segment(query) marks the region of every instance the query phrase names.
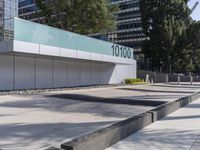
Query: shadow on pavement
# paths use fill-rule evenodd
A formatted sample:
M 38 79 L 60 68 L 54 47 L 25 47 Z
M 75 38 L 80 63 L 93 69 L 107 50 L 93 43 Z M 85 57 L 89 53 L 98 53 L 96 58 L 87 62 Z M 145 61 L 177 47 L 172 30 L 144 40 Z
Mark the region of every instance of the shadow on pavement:
M 143 89 L 129 88 L 121 88 L 121 90 L 130 90 L 134 91 L 147 92 L 152 92 L 165 93 L 186 93 L 191 94 L 195 92 L 183 91 L 173 91 L 165 90 L 167 91 L 159 90 L 153 90 Z
M 114 121 L 107 121 L 103 122 L 98 122 L 78 123 L 44 123 L 34 124 L 36 123 L 28 124 L 8 124 L 0 125 L 1 132 L 0 137 L 0 141 L 4 141 L 6 140 L 5 144 L 1 142 L 0 144 L 0 148 L 5 149 L 3 148 L 10 149 L 8 148 L 15 149 L 13 148 L 20 149 L 24 149 L 28 146 L 33 146 L 33 143 L 37 144 L 38 143 L 42 141 L 45 142 L 47 147 L 51 146 L 51 142 L 52 140 L 54 144 L 56 143 L 60 143 L 60 144 L 64 141 L 69 140 L 72 138 L 79 137 L 86 133 L 94 131 L 104 126 L 115 123 Z M 11 139 L 16 139 L 14 140 L 9 140 Z
M 141 131 L 129 137 L 123 141 L 125 146 L 122 148 L 129 150 L 133 150 L 129 147 L 135 147 L 135 149 L 149 149 L 154 150 L 163 149 L 161 148 L 163 145 L 164 149 L 171 150 L 179 149 L 180 150 L 185 150 L 190 148 L 190 142 L 191 144 L 194 142 L 194 138 L 190 138 L 192 137 L 196 137 L 198 134 L 196 131 L 192 130 L 183 131 L 178 129 L 164 128 L 161 127 L 157 129 L 151 129 L 146 130 L 144 129 Z M 116 147 L 121 145 L 117 145 L 112 149 L 113 148 L 109 149 L 108 147 L 108 150 L 119 149 Z M 167 130 L 168 132 L 165 131 Z M 126 145 L 125 144 L 124 143 L 126 143 Z
M 148 86 L 159 87 L 173 88 L 186 88 L 191 89 L 189 88 L 193 89 L 197 89 L 198 87 L 195 87 L 193 85 L 189 86 L 184 86 L 180 85 L 178 86 L 170 85 L 172 86 L 168 85 L 150 85 Z M 199 89 L 200 87 L 199 85 Z M 193 86 L 193 87 L 192 88 L 192 86 Z
M 105 98 L 93 96 L 86 95 L 80 94 L 59 94 L 55 95 L 51 95 L 48 97 L 59 98 L 70 99 L 89 102 L 107 103 L 115 104 L 132 105 L 149 106 L 158 106 L 163 104 L 167 102 L 168 101 L 161 101 L 155 100 L 157 101 L 151 100 L 152 101 L 148 100 L 144 100 L 140 99 L 141 100 L 132 99 L 120 98 L 122 99 L 118 98 Z

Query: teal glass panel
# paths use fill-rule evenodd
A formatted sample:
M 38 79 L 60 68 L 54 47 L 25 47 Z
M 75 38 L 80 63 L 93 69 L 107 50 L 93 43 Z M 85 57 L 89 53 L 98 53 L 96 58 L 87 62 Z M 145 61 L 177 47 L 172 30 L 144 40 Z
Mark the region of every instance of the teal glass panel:
M 14 39 L 20 41 L 29 42 L 38 44 L 42 44 L 50 46 L 58 47 L 62 48 L 78 50 L 87 52 L 91 52 L 101 54 L 114 56 L 118 57 L 131 58 L 133 59 L 133 49 L 122 46 L 115 44 L 99 40 L 86 36 L 62 30 L 48 26 L 16 18 L 15 17 L 14 22 Z

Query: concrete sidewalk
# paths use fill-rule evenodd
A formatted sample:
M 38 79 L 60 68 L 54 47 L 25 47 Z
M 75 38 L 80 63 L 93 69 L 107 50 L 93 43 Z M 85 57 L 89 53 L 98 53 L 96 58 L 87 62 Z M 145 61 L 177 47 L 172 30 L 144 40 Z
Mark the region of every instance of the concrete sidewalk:
M 60 144 L 68 141 L 76 137 L 82 136 L 82 135 L 110 125 L 146 111 L 152 109 L 152 107 L 146 107 L 123 105 L 116 105 L 110 104 L 96 103 L 84 102 L 75 100 L 54 98 L 44 97 L 39 95 L 31 96 L 1 96 L 0 99 L 0 149 L 7 150 L 42 150 L 49 147 L 53 146 L 60 147 Z
M 182 97 L 188 96 L 195 92 L 199 91 L 200 85 L 190 86 L 192 85 L 175 85 L 156 84 L 152 85 L 141 85 L 127 86 L 112 88 L 87 89 L 85 90 L 59 91 L 37 95 L 24 95 L 0 96 L 0 149 L 7 150 L 42 150 L 51 146 L 58 147 L 62 144 L 73 139 L 95 131 L 99 129 L 104 128 L 113 124 L 137 115 L 156 108 L 148 105 L 140 106 L 136 105 L 120 104 L 107 103 L 98 101 L 94 102 L 84 101 L 86 96 L 96 99 L 99 97 L 104 98 L 112 98 L 117 100 L 115 101 L 127 99 L 133 101 L 147 101 L 168 102 L 176 100 Z M 62 98 L 50 97 L 55 94 L 66 94 L 81 95 L 83 99 Z
M 145 149 L 152 150 L 200 150 L 200 99 L 198 99 L 198 100 L 179 110 L 171 114 L 167 117 L 161 120 L 154 123 L 134 134 L 122 141 L 116 144 L 111 147 L 106 149 L 107 150 L 147 150 Z

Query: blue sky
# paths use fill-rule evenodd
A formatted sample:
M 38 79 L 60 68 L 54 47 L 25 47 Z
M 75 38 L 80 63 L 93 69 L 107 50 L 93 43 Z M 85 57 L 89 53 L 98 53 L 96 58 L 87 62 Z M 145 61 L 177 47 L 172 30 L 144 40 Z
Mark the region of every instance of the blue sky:
M 188 4 L 191 9 L 194 5 L 196 1 L 198 1 L 199 3 L 199 4 L 195 10 L 194 11 L 192 15 L 191 15 L 194 20 L 200 20 L 200 4 L 200 0 L 195 0 L 190 0 L 189 4 Z

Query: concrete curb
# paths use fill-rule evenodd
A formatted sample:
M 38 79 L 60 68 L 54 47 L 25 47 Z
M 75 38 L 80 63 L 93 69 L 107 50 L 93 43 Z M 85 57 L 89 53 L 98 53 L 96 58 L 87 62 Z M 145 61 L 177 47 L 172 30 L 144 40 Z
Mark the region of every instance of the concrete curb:
M 192 95 L 181 98 L 175 101 L 164 104 L 156 108 L 149 111 L 152 115 L 152 122 L 154 122 L 161 119 L 165 117 L 171 113 L 179 109 L 180 108 L 181 108 L 198 99 L 199 97 L 200 99 L 200 92 L 199 92 L 192 94 Z
M 49 150 L 79 150 L 102 150 L 113 145 L 114 144 L 120 141 L 136 132 L 152 123 L 165 117 L 169 114 L 177 110 L 182 107 L 183 107 L 199 98 L 200 96 L 200 91 L 189 96 L 184 97 L 172 102 L 167 103 L 160 106 L 156 108 L 146 112 L 117 123 L 105 128 L 98 130 L 94 132 L 78 138 L 76 138 L 71 141 L 64 143 L 61 145 L 61 149 L 46 149 Z
M 142 114 L 141 114 L 120 122 L 110 126 L 106 128 L 101 129 L 89 134 L 79 138 L 77 138 L 69 142 L 62 144 L 61 147 L 62 148 L 65 150 L 102 150 L 114 144 L 132 134 L 152 123 L 151 116 L 150 114 L 146 113 Z

